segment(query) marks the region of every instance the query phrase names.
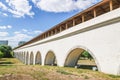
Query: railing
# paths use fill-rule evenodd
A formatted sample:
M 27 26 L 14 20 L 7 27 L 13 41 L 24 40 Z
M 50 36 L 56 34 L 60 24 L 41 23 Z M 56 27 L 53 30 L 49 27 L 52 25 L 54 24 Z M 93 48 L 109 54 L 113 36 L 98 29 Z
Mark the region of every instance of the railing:
M 74 26 L 89 20 L 101 15 L 111 11 L 120 7 L 120 0 L 104 0 L 99 3 L 83 11 L 68 19 L 55 26 L 47 31 L 43 33 L 29 41 L 22 45 L 15 48 L 15 49 L 21 47 L 25 45 L 31 44 L 32 43 L 46 38 L 52 36 L 61 32 L 72 27 L 74 27 Z

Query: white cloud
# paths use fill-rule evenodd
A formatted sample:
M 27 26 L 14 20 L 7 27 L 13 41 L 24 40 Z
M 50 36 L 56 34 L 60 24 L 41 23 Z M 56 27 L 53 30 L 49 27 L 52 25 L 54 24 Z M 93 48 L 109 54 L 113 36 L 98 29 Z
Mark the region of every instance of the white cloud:
M 39 30 L 37 30 L 33 32 L 36 34 L 39 34 L 43 32 Z
M 5 13 L 1 14 L 7 17 L 9 15 Z
M 23 29 L 19 31 L 15 31 L 14 33 L 16 34 L 23 33 L 30 35 L 36 35 L 37 33 L 37 35 L 43 32 L 39 30 L 31 30 Z
M 26 41 L 30 40 L 33 36 L 27 34 L 14 32 L 15 34 L 12 36 L 7 36 L 10 34 L 7 32 L 0 32 L 0 34 L 3 34 L 1 35 L 0 36 L 0 40 L 8 40 L 9 41 L 9 45 L 13 47 L 19 46 L 18 45 L 18 43 L 21 41 Z
M 23 32 L 28 32 L 28 30 L 26 29 L 22 29 Z
M 12 37 L 9 38 L 9 40 L 15 41 L 19 41 L 28 40 L 32 38 L 33 37 L 26 34 L 20 33 L 19 33 L 17 34 L 16 34 Z
M 13 27 L 9 25 L 6 26 L 0 26 L 0 28 L 1 30 L 6 29 L 11 29 Z
M 1 1 L 0 4 L 0 8 L 4 9 L 2 10 L 7 10 L 7 8 Z
M 97 3 L 98 1 L 102 1 L 100 0 L 32 0 L 32 1 L 39 9 L 50 12 L 67 12 L 75 10 L 81 10 L 85 9 L 93 4 Z
M 39 30 L 35 30 L 31 31 L 26 29 L 21 29 L 20 31 L 16 31 L 14 32 L 14 36 L 5 38 L 8 40 L 9 40 L 9 44 L 13 47 L 15 47 L 19 45 L 17 44 L 21 41 L 27 41 L 31 39 L 37 35 L 43 32 Z
M 8 36 L 8 32 L 0 32 L 0 37 L 4 37 Z
M 31 17 L 34 15 L 34 12 L 31 11 L 32 10 L 32 6 L 29 4 L 29 0 L 6 0 L 6 2 L 7 4 L 5 5 L 5 4 L 2 3 L 2 2 L 0 2 L 0 7 L 3 11 L 11 13 L 14 17 L 20 18 L 20 17 L 24 17 L 25 15 L 27 15 Z M 5 13 L 3 14 L 4 16 L 9 16 L 6 14 Z M 6 5 L 8 5 L 6 6 Z
M 8 4 L 10 8 L 7 10 L 10 12 L 16 17 L 25 17 L 23 16 L 27 15 L 32 17 L 34 14 L 35 13 L 31 11 L 32 7 L 32 6 L 29 5 L 29 1 L 27 0 L 6 0 L 6 1 Z
M 6 29 L 8 27 L 4 26 L 0 26 L 0 29 Z
M 13 27 L 9 25 L 6 27 L 10 29 Z
M 14 34 L 20 34 L 22 32 L 16 31 L 15 30 Z
M 6 39 L 9 40 L 9 45 L 12 45 L 10 46 L 15 47 L 19 45 L 17 44 L 21 41 L 27 41 L 31 39 L 33 37 L 31 36 L 26 34 L 20 33 L 16 33 L 18 34 L 13 35 L 15 36 L 9 37 Z
M 60 12 L 69 12 L 75 10 L 83 10 L 92 5 L 100 1 L 103 1 L 101 0 L 32 0 L 32 1 L 35 5 L 36 6 L 40 9 L 45 11 L 52 12 L 57 12 L 55 13 Z M 25 17 L 25 15 L 31 16 L 31 17 L 36 14 L 32 11 L 32 7 L 29 2 L 31 0 L 5 0 L 7 4 L 2 4 L 4 3 L 0 2 L 0 7 L 3 11 L 11 13 L 14 17 L 20 18 L 21 17 Z M 3 15 L 5 16 L 9 16 L 8 15 L 4 13 Z

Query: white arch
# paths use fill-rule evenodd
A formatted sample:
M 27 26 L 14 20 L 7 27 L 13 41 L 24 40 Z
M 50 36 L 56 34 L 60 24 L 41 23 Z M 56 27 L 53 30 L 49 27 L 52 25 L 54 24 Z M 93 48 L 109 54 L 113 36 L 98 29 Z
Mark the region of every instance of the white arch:
M 72 67 L 76 65 L 79 58 L 82 52 L 85 51 L 89 52 L 89 53 L 93 58 L 97 66 L 99 71 L 101 71 L 100 66 L 98 62 L 98 61 L 93 53 L 87 48 L 83 46 L 77 46 L 72 48 L 68 51 L 67 55 L 68 54 L 64 63 L 64 66 L 68 66 Z
M 22 58 L 21 59 L 24 64 L 24 50 L 22 53 L 22 57 L 21 55 Z
M 47 52 L 44 62 L 45 65 L 54 65 L 56 57 L 54 52 L 51 50 Z M 57 60 L 56 59 L 56 61 L 57 61 Z
M 33 52 L 31 52 L 30 55 L 30 61 L 29 59 L 31 65 L 32 63 L 33 65 L 34 56 Z
M 41 57 L 42 59 L 41 55 L 42 54 L 38 51 L 35 57 L 35 64 L 41 64 L 42 61 Z
M 29 56 L 29 52 L 27 52 L 26 55 L 26 64 L 28 64 Z

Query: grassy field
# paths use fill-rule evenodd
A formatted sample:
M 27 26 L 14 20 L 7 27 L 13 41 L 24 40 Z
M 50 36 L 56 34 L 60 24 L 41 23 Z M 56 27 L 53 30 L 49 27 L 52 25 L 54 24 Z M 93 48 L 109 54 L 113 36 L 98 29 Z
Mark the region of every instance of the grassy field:
M 25 65 L 23 64 L 18 60 L 14 58 L 3 58 L 5 59 L 0 59 L 0 80 L 120 80 L 120 76 L 117 76 L 105 74 L 97 71 L 95 71 L 84 69 L 78 69 L 66 67 L 49 66 L 31 65 Z

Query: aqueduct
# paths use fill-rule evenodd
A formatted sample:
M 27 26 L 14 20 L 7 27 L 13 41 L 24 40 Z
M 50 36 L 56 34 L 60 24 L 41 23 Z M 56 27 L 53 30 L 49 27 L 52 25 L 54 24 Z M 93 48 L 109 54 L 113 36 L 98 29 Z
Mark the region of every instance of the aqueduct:
M 51 65 L 55 63 L 55 60 L 57 65 L 62 67 L 65 66 L 75 66 L 77 62 L 79 57 L 83 51 L 87 51 L 91 54 L 94 59 L 99 71 L 106 73 L 118 75 L 120 75 L 120 0 L 103 0 L 97 4 L 85 10 L 66 20 L 62 22 L 45 32 L 36 37 L 22 45 L 15 48 L 14 50 L 14 54 L 16 58 L 17 58 L 26 64 L 31 64 L 35 65 L 36 64 L 47 65 Z

